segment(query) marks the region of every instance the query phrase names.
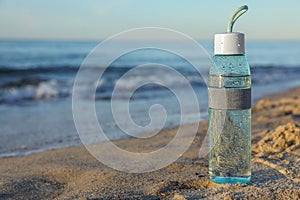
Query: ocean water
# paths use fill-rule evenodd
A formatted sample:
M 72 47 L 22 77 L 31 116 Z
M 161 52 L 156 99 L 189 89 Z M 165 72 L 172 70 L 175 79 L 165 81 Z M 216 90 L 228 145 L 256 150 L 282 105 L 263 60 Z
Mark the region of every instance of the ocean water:
M 0 157 L 22 155 L 48 149 L 81 144 L 74 123 L 72 113 L 72 91 L 76 74 L 81 64 L 90 51 L 97 46 L 100 42 L 42 41 L 0 41 L 0 137 Z M 87 95 L 84 91 L 95 86 L 97 87 L 95 95 L 95 105 L 99 122 L 109 139 L 119 139 L 129 137 L 115 123 L 110 107 L 111 94 L 117 83 L 121 92 L 116 97 L 118 102 L 122 103 L 134 88 L 144 81 L 157 82 L 161 80 L 177 88 L 184 93 L 186 89 L 184 83 L 179 81 L 171 75 L 160 70 L 144 69 L 132 74 L 119 82 L 118 81 L 124 74 L 136 66 L 151 63 L 157 63 L 166 65 L 175 69 L 187 79 L 194 89 L 199 100 L 201 115 L 200 119 L 193 117 L 196 111 L 191 108 L 190 119 L 187 123 L 204 120 L 207 116 L 206 84 L 197 71 L 185 60 L 171 53 L 153 49 L 147 49 L 129 53 L 120 57 L 112 63 L 108 69 L 104 70 L 102 66 L 96 64 L 87 70 L 87 76 L 104 71 L 102 78 L 99 82 L 86 81 L 81 83 L 83 90 L 81 95 L 83 105 L 90 102 L 92 97 Z M 300 42 L 290 41 L 247 41 L 247 57 L 251 66 L 254 103 L 265 95 L 295 87 L 300 85 Z M 153 104 L 161 104 L 167 113 L 167 118 L 164 128 L 170 128 L 180 124 L 180 106 L 174 94 L 166 88 L 156 84 L 147 84 L 137 89 L 131 98 L 129 106 L 133 121 L 140 126 L 146 126 L 150 121 L 148 110 Z M 212 56 L 212 41 L 199 41 Z M 187 54 L 190 54 L 193 59 L 201 61 L 202 57 L 195 55 L 192 50 L 186 49 Z M 115 47 L 106 53 L 111 54 Z M 84 116 L 84 105 L 82 111 Z M 208 72 L 208 68 L 203 73 Z

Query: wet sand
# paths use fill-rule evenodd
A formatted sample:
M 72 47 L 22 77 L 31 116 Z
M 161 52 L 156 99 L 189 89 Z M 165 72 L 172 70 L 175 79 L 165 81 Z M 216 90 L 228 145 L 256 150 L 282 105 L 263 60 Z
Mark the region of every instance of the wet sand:
M 300 199 L 300 87 L 266 97 L 253 106 L 252 135 L 252 181 L 246 185 L 241 184 L 233 185 L 221 185 L 213 183 L 209 180 L 207 157 L 199 159 L 198 155 L 200 146 L 207 131 L 207 122 L 200 122 L 198 133 L 191 147 L 174 163 L 160 170 L 148 173 L 138 174 L 125 173 L 111 169 L 102 164 L 90 155 L 84 147 L 70 147 L 43 152 L 20 157 L 3 158 L 0 162 L 0 199 L 125 199 L 259 199 Z M 136 152 L 148 152 L 161 147 L 169 142 L 176 133 L 176 129 L 161 132 L 150 140 L 141 144 L 139 139 L 130 139 L 114 141 L 117 145 L 125 149 Z

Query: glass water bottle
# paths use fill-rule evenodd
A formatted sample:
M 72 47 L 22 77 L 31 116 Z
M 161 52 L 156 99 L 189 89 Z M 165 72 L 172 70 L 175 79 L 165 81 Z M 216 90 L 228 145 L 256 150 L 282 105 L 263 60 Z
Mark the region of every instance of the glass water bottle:
M 209 91 L 209 145 L 210 149 L 209 156 L 209 176 L 212 181 L 218 183 L 246 183 L 250 181 L 251 173 L 251 81 L 250 68 L 245 55 L 244 34 L 236 32 L 229 32 L 215 35 L 215 41 L 213 63 L 210 69 L 208 89 Z

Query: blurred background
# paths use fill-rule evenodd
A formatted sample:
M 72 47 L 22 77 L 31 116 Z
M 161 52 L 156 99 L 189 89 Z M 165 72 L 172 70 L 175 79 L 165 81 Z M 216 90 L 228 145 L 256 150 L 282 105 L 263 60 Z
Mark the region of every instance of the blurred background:
M 20 155 L 48 149 L 80 144 L 73 121 L 71 99 L 73 83 L 77 72 L 81 64 L 90 51 L 106 38 L 125 30 L 140 27 L 160 27 L 172 29 L 185 33 L 194 39 L 205 48 L 209 55 L 213 55 L 213 34 L 226 31 L 228 20 L 234 9 L 245 4 L 249 5 L 249 10 L 236 24 L 234 30 L 246 33 L 247 43 L 246 48 L 248 60 L 251 65 L 254 103 L 265 95 L 295 87 L 300 86 L 300 14 L 298 10 L 300 6 L 300 1 L 292 0 L 287 2 L 276 0 L 254 1 L 241 1 L 231 0 L 221 3 L 217 0 L 205 1 L 188 0 L 177 2 L 169 0 L 162 1 L 118 0 L 113 1 L 87 0 L 70 1 L 46 0 L 42 1 L 34 0 L 0 0 L 0 137 L 0 157 Z M 110 96 L 117 80 L 126 72 L 137 65 L 149 63 L 160 63 L 173 67 L 185 76 L 190 82 L 199 96 L 204 95 L 207 87 L 197 72 L 184 60 L 172 54 L 161 51 L 150 49 L 127 54 L 115 60 L 105 72 L 101 82 L 89 83 L 81 83 L 88 88 L 97 84 L 96 99 L 97 114 L 109 138 L 116 139 L 128 137 L 117 127 L 112 118 L 109 108 Z M 152 84 L 139 89 L 132 99 L 132 116 L 137 124 L 142 125 L 149 123 L 148 109 L 152 104 L 157 103 L 164 105 L 169 114 L 165 128 L 172 128 L 180 123 L 180 109 L 175 97 L 171 92 L 164 88 Z M 155 80 L 164 79 L 177 84 L 180 89 L 180 84 L 167 75 L 162 76 L 161 72 L 154 72 L 150 70 L 128 78 L 124 83 L 124 94 L 137 84 L 140 79 Z M 102 71 L 101 66 L 91 66 L 90 74 Z M 173 39 L 154 35 L 151 39 L 163 41 Z M 205 115 L 200 119 L 192 119 L 190 123 L 205 119 Z M 83 102 L 91 100 L 83 95 Z M 205 109 L 206 102 L 202 102 L 201 108 Z M 133 37 L 127 39 L 131 42 L 135 42 Z M 188 49 L 184 49 L 187 53 L 194 54 Z M 195 59 L 202 59 L 196 55 L 193 55 Z

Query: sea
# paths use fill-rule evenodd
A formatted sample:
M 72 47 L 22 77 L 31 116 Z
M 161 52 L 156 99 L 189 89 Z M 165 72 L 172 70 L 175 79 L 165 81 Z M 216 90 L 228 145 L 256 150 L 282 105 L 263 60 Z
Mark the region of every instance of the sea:
M 19 156 L 51 149 L 82 144 L 75 126 L 72 109 L 72 93 L 75 79 L 81 65 L 91 51 L 99 45 L 102 41 L 74 41 L 0 40 L 0 47 L 0 143 L 0 157 Z M 108 138 L 114 140 L 132 137 L 124 132 L 115 121 L 111 111 L 111 95 L 117 83 L 121 92 L 116 97 L 121 106 L 128 98 L 135 87 L 136 89 L 130 98 L 129 109 L 133 122 L 142 127 L 150 123 L 149 110 L 152 105 L 159 104 L 164 107 L 167 117 L 163 129 L 167 129 L 178 126 L 181 122 L 181 115 L 180 104 L 175 94 L 166 87 L 158 84 L 162 79 L 164 83 L 174 86 L 179 92 L 185 93 L 186 89 L 186 82 L 178 80 L 172 73 L 166 73 L 162 70 L 149 66 L 130 74 L 118 82 L 126 73 L 138 66 L 148 64 L 152 65 L 156 63 L 173 68 L 180 74 L 184 76 L 194 90 L 199 102 L 199 110 L 190 109 L 191 119 L 183 123 L 190 123 L 205 120 L 207 116 L 207 104 L 206 95 L 207 87 L 203 78 L 193 66 L 181 57 L 165 51 L 154 49 L 144 49 L 119 56 L 108 66 L 102 66 L 96 63 L 88 69 L 87 77 L 102 72 L 101 80 L 80 82 L 83 88 L 81 96 L 82 102 L 82 115 L 85 115 L 84 104 L 94 101 L 99 123 Z M 300 41 L 270 41 L 258 40 L 247 42 L 247 57 L 251 67 L 252 79 L 252 100 L 254 104 L 263 96 L 300 86 Z M 208 57 L 213 55 L 212 41 L 197 41 L 207 52 Z M 186 54 L 190 55 L 196 60 L 202 61 L 203 56 L 198 56 L 190 49 L 185 49 Z M 96 88 L 94 96 L 86 95 L 85 90 Z M 111 50 L 106 52 L 108 57 L 118 47 L 114 46 Z M 144 81 L 152 83 L 139 86 Z M 202 72 L 208 73 L 209 65 Z M 122 112 L 122 108 L 116 106 L 116 110 Z M 194 117 L 199 111 L 200 117 Z

